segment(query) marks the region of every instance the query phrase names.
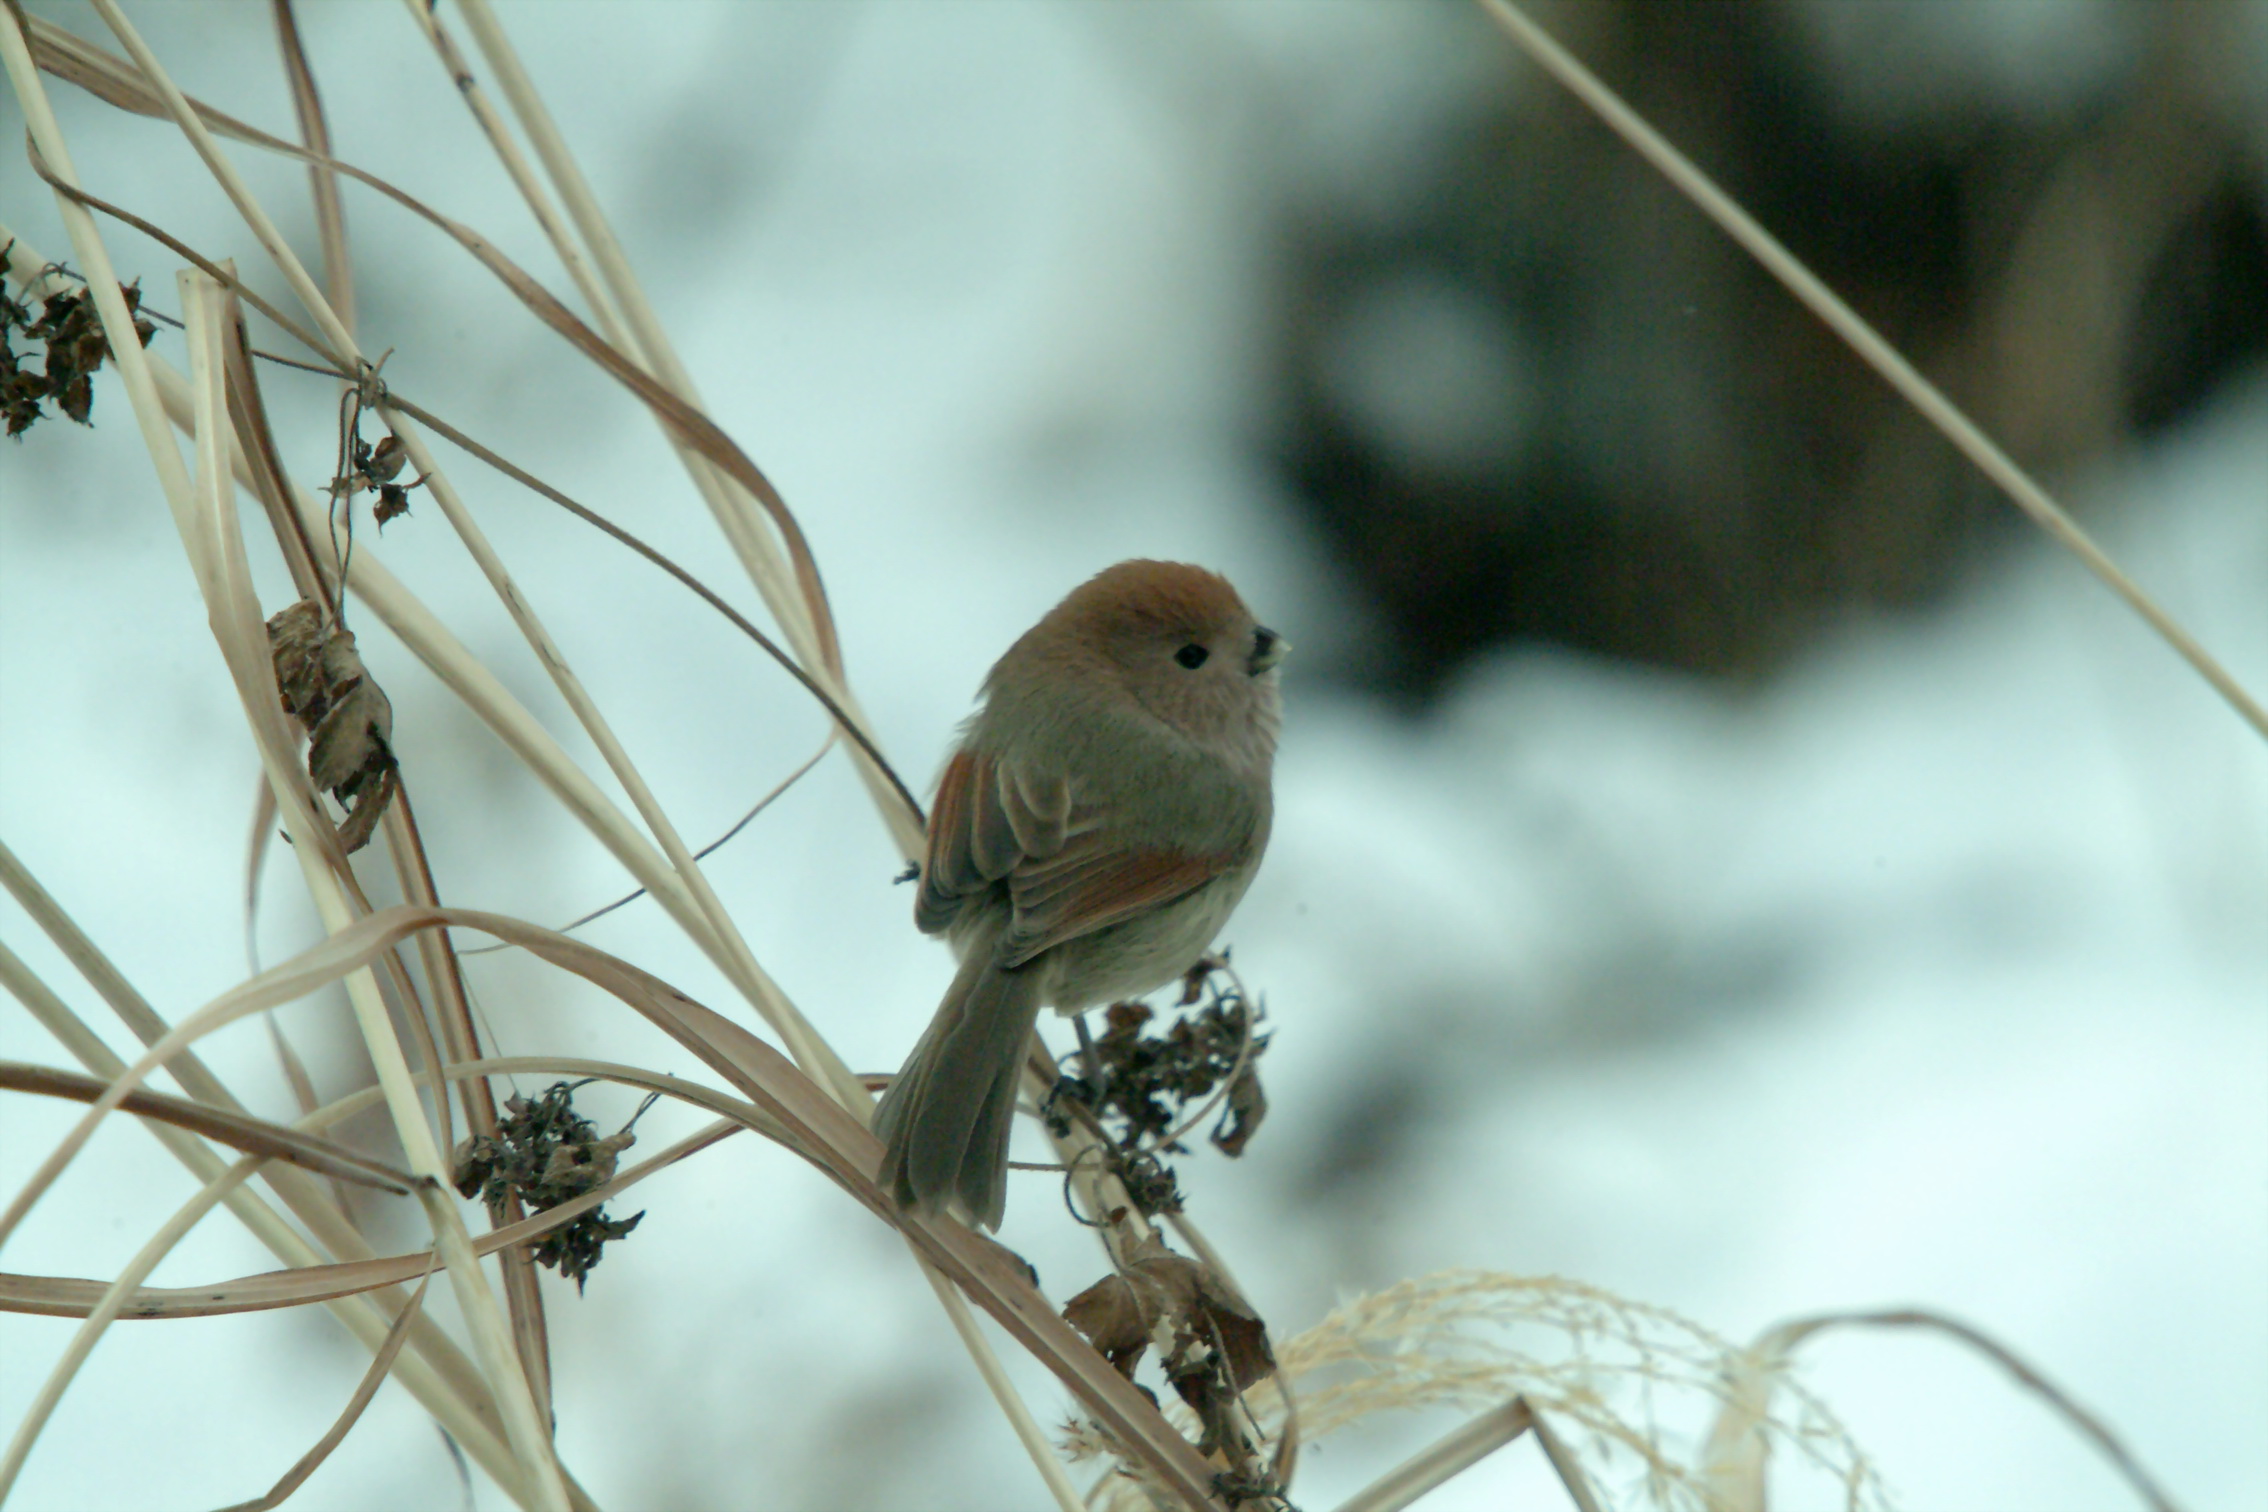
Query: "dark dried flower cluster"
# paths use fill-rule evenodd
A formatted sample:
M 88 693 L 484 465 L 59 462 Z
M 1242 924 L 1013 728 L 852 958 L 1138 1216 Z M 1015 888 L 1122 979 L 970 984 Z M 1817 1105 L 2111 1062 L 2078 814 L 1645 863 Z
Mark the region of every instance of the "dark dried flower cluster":
M 1180 1197 L 1174 1172 L 1160 1156 L 1187 1152 L 1171 1135 L 1227 1079 L 1224 1113 L 1209 1137 L 1228 1156 L 1240 1155 L 1265 1115 L 1266 1103 L 1255 1068 L 1269 1037 L 1254 1031 L 1260 1013 L 1244 999 L 1233 977 L 1207 960 L 1190 973 L 1181 1002 L 1185 1007 L 1205 999 L 1199 1012 L 1177 1018 L 1164 1033 L 1143 1033 L 1155 1014 L 1144 1004 L 1123 1002 L 1108 1009 L 1105 1032 L 1082 1054 L 1080 1074 L 1064 1076 L 1049 1095 L 1044 1115 L 1060 1137 L 1084 1113 L 1112 1150 L 1113 1168 L 1144 1215 L 1179 1211 Z
M 409 513 L 408 491 L 422 482 L 422 478 L 406 485 L 396 481 L 407 460 L 406 450 L 396 435 L 389 433 L 374 444 L 364 442 L 358 433 L 351 436 L 349 469 L 333 481 L 333 492 L 342 495 L 365 489 L 378 494 L 372 517 L 381 531 L 388 522 Z
M 596 1135 L 595 1126 L 572 1109 L 572 1094 L 586 1082 L 558 1082 L 532 1100 L 516 1095 L 507 1099 L 496 1137 L 468 1136 L 454 1151 L 452 1179 L 460 1194 L 498 1206 L 507 1194 L 517 1194 L 531 1211 L 539 1213 L 576 1198 L 613 1179 L 619 1153 L 635 1142 L 629 1127 L 604 1139 Z M 625 1237 L 640 1223 L 644 1211 L 622 1220 L 608 1219 L 603 1208 L 594 1208 L 538 1240 L 533 1258 L 576 1282 L 579 1292 L 607 1242 Z
M 43 404 L 50 402 L 79 424 L 91 424 L 92 374 L 111 353 L 92 300 L 83 286 L 46 297 L 38 315 L 0 289 L 0 415 L 11 438 L 19 437 L 44 416 Z M 133 325 L 141 344 L 146 346 L 155 334 L 155 325 L 137 314 Z M 41 342 L 46 349 L 39 369 L 28 367 L 29 342 Z M 139 284 L 121 288 L 128 310 L 139 312 Z M 19 333 L 28 343 L 21 351 L 16 344 Z

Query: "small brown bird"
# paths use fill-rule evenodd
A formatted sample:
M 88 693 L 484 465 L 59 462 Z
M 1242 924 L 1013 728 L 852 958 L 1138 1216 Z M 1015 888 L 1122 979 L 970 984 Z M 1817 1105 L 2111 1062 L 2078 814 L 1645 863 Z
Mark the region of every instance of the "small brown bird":
M 1276 669 L 1289 644 L 1256 621 L 1227 580 L 1198 567 L 1136 559 L 1109 568 L 1078 588 L 1013 645 L 987 675 L 982 700 L 946 765 L 931 813 L 915 921 L 924 932 L 948 936 L 961 965 L 933 1020 L 880 1102 L 874 1126 L 886 1149 L 881 1177 L 901 1206 L 935 1213 L 956 1197 L 979 1224 L 996 1229 L 1004 1211 L 1008 1141 L 1025 1049 L 1042 1005 L 1069 1014 L 1145 993 L 1179 977 L 1203 954 L 1246 890 L 1266 847 L 1272 815 L 1271 769 L 1281 710 Z

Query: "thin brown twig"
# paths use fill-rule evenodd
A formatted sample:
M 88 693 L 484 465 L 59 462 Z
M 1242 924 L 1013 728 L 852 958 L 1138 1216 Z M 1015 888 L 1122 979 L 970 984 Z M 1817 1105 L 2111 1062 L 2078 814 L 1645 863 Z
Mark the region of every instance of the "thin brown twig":
M 923 807 L 862 727 L 798 661 L 701 580 L 632 533 L 523 470 L 425 408 L 387 388 L 382 405 L 416 420 L 483 462 L 599 530 L 669 574 L 760 647 L 826 709 L 837 726 L 875 764 L 918 827 L 927 824 Z M 230 287 L 247 302 L 318 354 L 334 359 L 333 374 L 351 379 L 357 375 L 318 339 L 241 283 L 232 273 L 143 218 L 59 180 L 34 151 L 34 170 L 61 193 L 136 228 Z
M 323 1175 L 405 1195 L 418 1179 L 405 1171 L 326 1140 L 240 1112 L 140 1089 L 119 1104 L 128 1113 L 169 1123 L 246 1153 L 285 1161 Z M 0 1090 L 92 1103 L 103 1097 L 110 1083 L 87 1074 L 13 1061 L 0 1061 Z
M 532 1251 L 526 1245 L 505 1248 L 500 1255 L 506 1302 L 518 1351 L 541 1420 L 553 1421 L 548 1323 Z M 453 939 L 448 931 L 420 931 L 418 946 L 426 980 L 433 995 L 445 1051 L 452 1065 L 477 1060 L 482 1053 Z M 399 786 L 384 818 L 389 848 L 405 898 L 423 906 L 439 906 L 438 892 L 405 781 Z M 499 1131 L 495 1100 L 486 1076 L 455 1079 L 471 1133 L 493 1139 Z M 487 1205 L 491 1229 L 502 1229 L 522 1221 L 528 1214 L 518 1193 L 509 1191 Z M 437 1101 L 447 1107 L 446 1087 L 436 1089 Z
M 55 174 L 36 144 L 27 138 L 27 159 L 34 172 L 53 189 L 85 207 L 105 213 L 152 238 L 210 276 L 230 287 L 236 295 L 309 349 L 328 361 L 332 374 L 352 379 L 353 368 L 316 334 L 297 323 L 236 278 L 230 271 L 136 214 L 91 194 Z
M 309 169 L 318 232 L 323 254 L 326 296 L 343 327 L 351 334 L 356 329 L 354 281 L 351 254 L 335 172 L 312 164 Z M 282 56 L 304 145 L 312 154 L 327 158 L 331 150 L 327 119 L 297 21 L 293 0 L 273 0 L 273 12 Z
M 733 839 L 769 806 L 811 771 L 832 747 L 837 728 L 831 726 L 819 749 L 772 788 L 722 834 L 691 854 L 696 861 L 703 859 Z M 569 933 L 647 895 L 647 889 L 639 887 L 558 927 L 560 933 Z M 463 956 L 491 953 L 512 948 L 502 943 L 459 949 L 456 954 Z
M 451 237 L 493 273 L 533 313 L 641 399 L 684 442 L 739 483 L 764 510 L 780 533 L 817 640 L 821 664 L 837 679 L 843 676 L 839 641 L 815 559 L 795 517 L 763 471 L 715 423 L 589 327 L 550 292 L 473 229 L 437 211 L 392 184 L 349 163 L 319 154 L 250 128 L 228 133 L 274 152 L 351 177 L 391 199 Z M 166 114 L 138 70 L 126 61 L 80 42 L 76 71 L 55 70 L 60 76 L 85 85 L 84 75 L 92 68 L 119 97 L 113 101 L 142 114 Z M 218 112 L 184 96 L 187 110 L 216 130 Z M 41 67 L 49 66 L 48 32 L 35 28 Z

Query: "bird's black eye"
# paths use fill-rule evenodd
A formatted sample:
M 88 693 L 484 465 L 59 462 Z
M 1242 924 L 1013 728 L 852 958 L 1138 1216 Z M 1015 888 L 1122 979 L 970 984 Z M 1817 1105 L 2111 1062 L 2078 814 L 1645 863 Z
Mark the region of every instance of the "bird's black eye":
M 1174 658 L 1178 664 L 1187 669 L 1195 670 L 1206 662 L 1210 653 L 1206 646 L 1196 643 L 1189 643 L 1180 648 L 1175 654 Z

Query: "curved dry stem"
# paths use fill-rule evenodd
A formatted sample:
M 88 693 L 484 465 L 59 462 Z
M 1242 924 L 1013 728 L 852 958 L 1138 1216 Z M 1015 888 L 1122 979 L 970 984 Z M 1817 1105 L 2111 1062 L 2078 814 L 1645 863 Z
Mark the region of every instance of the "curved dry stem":
M 264 1496 L 227 1508 L 223 1512 L 268 1512 L 284 1503 L 343 1441 L 386 1378 L 415 1320 L 422 1315 L 422 1305 L 431 1277 L 430 1265 L 343 1409 L 320 1440 L 285 1472 Z
M 438 1263 L 434 1250 L 261 1273 L 193 1287 L 135 1289 L 122 1305 L 120 1315 L 130 1321 L 161 1320 L 286 1309 L 350 1297 L 418 1278 Z M 709 1125 L 626 1170 L 607 1183 L 558 1206 L 480 1236 L 473 1247 L 483 1257 L 538 1240 L 666 1168 L 753 1125 L 743 1117 L 729 1117 Z M 0 1273 L 0 1311 L 63 1317 L 86 1317 L 103 1298 L 105 1283 L 70 1277 Z M 376 1088 L 332 1106 L 366 1108 L 377 1102 Z M 639 1077 L 617 1078 L 627 1085 L 643 1085 Z M 541 1065 L 545 1057 L 514 1058 Z
M 69 1384 L 132 1294 L 162 1259 L 212 1209 L 250 1178 L 262 1163 L 263 1157 L 245 1156 L 207 1184 L 151 1236 L 93 1306 L 22 1417 L 4 1455 L 0 1455 L 0 1501 L 4 1501 L 38 1437 Z
M 1820 1333 L 1843 1327 L 1914 1329 L 1942 1334 L 1971 1349 L 2003 1368 L 2016 1382 L 2045 1401 L 2056 1415 L 2100 1452 L 2151 1512 L 2178 1512 L 2177 1505 L 2110 1428 L 2020 1356 L 1980 1330 L 1951 1317 L 1925 1309 L 1822 1314 L 1795 1320 L 1767 1331 L 1739 1360 L 1743 1373 L 1753 1373 L 1761 1383 L 1765 1402 L 1796 1347 Z
M 435 1372 L 412 1383 L 435 1414 L 448 1422 L 501 1486 L 524 1504 L 531 1498 L 530 1479 L 516 1450 L 506 1450 L 498 1430 L 504 1426 L 489 1384 L 471 1371 L 462 1354 L 436 1332 L 427 1331 L 419 1347 Z M 151 365 L 138 341 L 114 342 L 112 354 L 168 506 L 208 600 L 215 589 L 198 544 L 201 532 L 188 474 L 155 391 Z M 21 12 L 11 5 L 0 16 L 0 54 L 34 142 L 62 179 L 75 183 L 76 175 L 21 25 Z M 105 329 L 130 332 L 133 323 L 114 270 L 90 213 L 65 195 L 56 201 Z M 373 1348 L 386 1326 L 368 1309 L 353 1307 L 339 1314 Z M 303 1213 L 319 1231 L 329 1229 L 328 1242 L 345 1246 L 360 1242 L 345 1224 L 329 1224 L 317 1203 Z M 265 1239 L 289 1252 L 301 1242 L 286 1226 L 259 1218 Z M 544 1495 L 545 1504 L 560 1505 L 561 1497 Z
M 2070 552 L 2162 638 L 2261 736 L 2268 739 L 2268 711 L 2177 621 L 2134 582 L 2066 512 L 1978 426 L 1774 237 L 1602 82 L 1508 0 L 1476 0 L 1490 17 L 1534 60 L 1555 77 L 1820 319 L 2010 498 L 2039 527 Z
M 516 1466 L 503 1440 L 501 1421 L 485 1383 L 457 1345 L 429 1319 L 420 1317 L 411 1328 L 411 1355 L 397 1364 L 401 1380 L 424 1407 L 518 1500 Z M 240 1188 L 225 1199 L 231 1211 L 278 1260 L 295 1268 L 320 1265 L 330 1256 L 373 1257 L 369 1246 L 329 1199 L 328 1189 L 291 1167 L 268 1166 L 262 1176 L 313 1237 L 313 1243 L 252 1192 Z M 107 1082 L 123 1073 L 126 1065 L 18 958 L 0 942 L 0 986 L 5 986 L 90 1071 Z M 26 907 L 59 942 L 76 939 L 81 949 L 63 948 L 107 997 L 117 993 L 121 1014 L 140 999 L 27 876 L 19 899 L 29 894 L 57 917 Z M 344 1296 L 326 1307 L 365 1348 L 378 1349 L 401 1305 L 398 1294 Z M 221 1175 L 223 1163 L 201 1140 L 167 1123 L 144 1124 L 201 1184 Z M 145 1044 L 163 1037 L 167 1027 L 143 1004 L 140 1009 L 156 1027 L 145 1035 Z M 185 1051 L 168 1060 L 176 1076 L 195 1059 Z M 78 1316 L 99 1297 L 99 1285 L 81 1299 Z M 90 970 L 86 958 L 90 953 L 104 970 Z M 237 1106 L 222 1089 L 222 1106 Z M 374 1088 L 365 1107 L 377 1100 Z
M 73 1159 L 99 1124 L 170 1053 L 240 1018 L 289 1001 L 365 966 L 373 956 L 420 928 L 470 927 L 510 940 L 557 967 L 572 971 L 631 1006 L 708 1064 L 783 1128 L 787 1144 L 874 1214 L 903 1232 L 918 1253 L 990 1314 L 1079 1398 L 1086 1412 L 1177 1496 L 1194 1506 L 1209 1505 L 1211 1472 L 1183 1437 L 1033 1290 L 1019 1259 L 956 1221 L 901 1212 L 875 1179 L 882 1152 L 872 1133 L 774 1048 L 637 967 L 579 941 L 503 916 L 456 908 L 395 907 L 370 915 L 216 999 L 190 1016 L 119 1077 L 27 1183 L 0 1222 L 0 1238 Z M 427 1206 L 448 1200 L 427 1187 Z

